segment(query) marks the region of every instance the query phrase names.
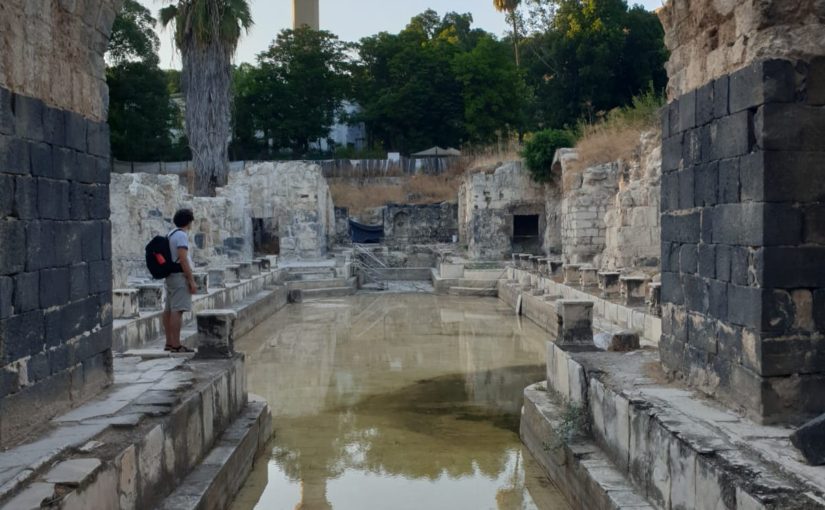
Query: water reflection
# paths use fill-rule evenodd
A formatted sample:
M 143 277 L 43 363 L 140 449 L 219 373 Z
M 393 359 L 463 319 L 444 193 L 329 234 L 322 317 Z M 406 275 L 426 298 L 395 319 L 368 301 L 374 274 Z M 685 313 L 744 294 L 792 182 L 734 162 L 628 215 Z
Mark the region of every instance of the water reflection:
M 287 307 L 239 342 L 239 348 L 246 352 L 249 390 L 266 398 L 272 406 L 276 436 L 268 466 L 258 466 L 236 502 L 235 509 L 398 509 L 475 508 L 507 509 L 566 508 L 561 497 L 520 443 L 516 434 L 523 387 L 543 378 L 544 335 L 535 325 L 520 322 L 498 301 L 410 294 L 406 295 L 364 295 Z

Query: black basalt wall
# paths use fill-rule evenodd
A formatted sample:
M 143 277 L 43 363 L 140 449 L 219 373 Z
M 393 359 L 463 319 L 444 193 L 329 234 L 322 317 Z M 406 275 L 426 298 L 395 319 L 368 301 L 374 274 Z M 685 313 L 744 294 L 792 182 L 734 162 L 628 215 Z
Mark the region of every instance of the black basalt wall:
M 91 121 L 78 114 L 49 107 L 39 100 L 15 94 L 0 87 L 0 446 L 8 445 L 34 425 L 43 423 L 53 416 L 90 398 L 111 381 L 112 281 L 109 211 L 109 176 L 110 172 L 109 131 L 105 123 Z
M 668 105 L 663 112 L 662 238 L 662 271 L 663 333 L 660 349 L 664 367 L 699 388 L 765 422 L 793 421 L 825 411 L 825 262 L 825 58 L 812 62 L 760 61 L 684 95 Z

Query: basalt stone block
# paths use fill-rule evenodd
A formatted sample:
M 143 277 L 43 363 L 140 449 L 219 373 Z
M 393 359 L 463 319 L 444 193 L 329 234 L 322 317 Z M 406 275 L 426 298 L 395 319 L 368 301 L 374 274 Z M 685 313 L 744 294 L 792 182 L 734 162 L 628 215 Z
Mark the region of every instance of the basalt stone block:
M 95 294 L 104 292 L 108 292 L 112 290 L 112 265 L 111 260 L 102 260 L 100 261 L 94 261 L 89 263 L 90 284 L 90 292 Z
M 196 294 L 203 295 L 208 294 L 209 282 L 208 273 L 200 272 L 194 272 L 193 275 L 194 281 L 197 288 Z
M 70 202 L 70 183 L 65 181 L 40 178 L 37 181 L 37 186 L 38 212 L 41 219 L 65 220 L 70 219 L 70 210 L 69 206 Z
M 789 289 L 800 288 L 825 288 L 825 247 L 765 247 L 762 253 L 762 282 L 765 287 Z
M 640 349 L 639 333 L 631 331 L 621 331 L 606 335 L 606 338 L 602 337 L 602 345 L 596 344 L 604 350 L 611 352 L 628 352 Z
M 825 464 L 825 413 L 807 423 L 795 431 L 790 437 L 792 443 L 802 454 L 808 464 L 817 466 Z
M 662 241 L 682 243 L 698 243 L 700 239 L 700 213 L 691 213 L 689 214 L 669 214 L 663 215 L 661 219 L 662 229 Z
M 14 280 L 10 277 L 0 276 L 0 320 L 5 319 L 11 316 L 13 311 Z
M 9 201 L 8 206 L 11 206 L 13 215 L 20 219 L 34 219 L 38 218 L 38 188 L 36 179 L 28 176 L 18 176 L 14 181 L 12 188 L 14 191 L 14 197 L 13 202 Z
M 766 203 L 740 203 L 720 205 L 714 208 L 712 218 L 713 227 L 712 240 L 713 244 L 722 244 L 746 246 L 788 245 L 795 245 L 800 243 L 802 239 L 802 212 L 788 204 Z
M 53 169 L 53 161 L 52 146 L 44 143 L 32 143 L 29 147 L 30 154 L 31 174 L 35 176 L 39 176 L 53 178 L 60 178 Z
M 708 278 L 715 278 L 716 276 L 715 264 L 716 260 L 715 253 L 715 245 L 700 244 L 698 248 L 698 274 L 703 277 Z
M 679 169 L 682 165 L 684 135 L 681 132 L 662 141 L 662 172 L 671 172 Z
M 679 258 L 679 271 L 684 274 L 694 274 L 697 272 L 698 262 L 698 249 L 696 244 L 686 244 L 681 246 Z
M 714 94 L 713 115 L 715 119 L 718 119 L 727 116 L 730 112 L 729 105 L 730 77 L 726 75 L 721 77 L 713 82 Z
M 0 174 L 0 219 L 12 215 L 13 209 L 13 203 L 15 192 L 15 177 L 11 175 Z
M 710 82 L 696 90 L 696 125 L 701 126 L 710 122 L 714 119 L 714 82 Z
M 647 286 L 649 279 L 645 277 L 629 276 L 624 276 L 620 278 L 620 292 L 625 304 L 628 306 L 634 306 L 642 304 L 645 302 L 647 291 Z
M 677 99 L 670 103 L 666 106 L 668 117 L 668 124 L 671 136 L 680 133 L 679 111 L 680 112 L 679 100 Z
M 680 244 L 664 242 L 661 245 L 661 270 L 664 271 L 679 272 L 679 266 Z
M 819 106 L 825 105 L 825 57 L 817 57 L 812 60 L 808 69 L 806 89 L 808 104 Z
M 825 331 L 825 289 L 818 289 L 812 292 L 813 306 L 813 318 L 816 330 Z
M 694 175 L 695 171 L 693 167 L 687 167 L 678 172 L 679 180 L 679 209 L 691 209 L 696 205 L 695 196 L 695 190 Z
M 804 208 L 804 242 L 812 244 L 825 245 L 825 204 L 818 204 Z
M 46 107 L 43 112 L 44 142 L 54 146 L 61 147 L 66 145 L 66 131 L 65 116 L 62 110 Z
M 719 168 L 719 162 L 714 162 L 706 164 L 700 165 L 695 168 L 694 177 L 694 201 L 696 206 L 701 207 L 714 206 L 717 202 L 717 195 Z
M 0 173 L 19 174 L 30 174 L 30 167 L 29 143 L 22 139 L 10 136 L 0 135 Z
M 796 81 L 794 65 L 790 61 L 784 60 L 764 60 L 755 63 L 730 75 L 730 112 L 736 112 L 768 103 L 785 103 L 794 101 L 796 86 Z
M 231 358 L 234 354 L 234 331 L 237 314 L 231 310 L 207 310 L 197 314 L 196 318 L 198 333 L 198 345 L 196 359 Z
M 38 309 L 40 306 L 40 282 L 39 284 L 40 273 L 36 272 L 31 272 L 27 273 L 19 273 L 14 276 L 14 309 L 15 313 L 23 313 Z
M 25 223 L 21 221 L 10 219 L 0 219 L 0 237 L 3 241 L 0 245 L 0 274 L 8 275 L 17 273 L 23 270 L 26 264 L 27 252 L 23 247 L 25 247 L 27 238 L 26 234 Z
M 771 151 L 823 151 L 822 141 L 825 136 L 825 116 L 822 112 L 822 108 L 796 103 L 770 103 L 760 107 L 754 119 L 754 125 L 757 147 L 762 150 Z
M 755 330 L 760 330 L 762 325 L 762 305 L 764 290 L 750 287 L 743 287 L 736 285 L 730 285 L 727 287 L 728 295 L 728 322 Z
M 678 119 L 679 121 L 679 131 L 687 131 L 693 129 L 696 125 L 696 91 L 694 90 L 679 97 L 678 105 L 679 109 Z
M 664 212 L 679 210 L 679 194 L 680 190 L 679 183 L 679 174 L 675 172 L 661 174 L 661 211 Z
M 718 177 L 718 203 L 737 203 L 740 199 L 740 186 L 739 163 L 739 158 L 732 158 L 723 160 L 719 162 L 717 167 Z
M 715 261 L 716 279 L 725 282 L 731 282 L 731 266 L 732 260 L 731 247 L 724 245 L 716 245 L 714 251 L 716 260 Z
M 15 135 L 20 138 L 40 141 L 44 139 L 43 117 L 44 105 L 42 101 L 32 97 L 15 94 L 13 98 L 15 127 Z
M 65 118 L 68 147 L 83 153 L 87 153 L 87 128 L 88 122 L 79 114 L 73 112 L 65 111 Z
M 708 137 L 705 141 L 709 146 L 702 149 L 707 152 L 707 160 L 710 161 L 741 156 L 750 153 L 754 143 L 752 112 L 746 110 L 720 119 L 716 122 L 709 125 Z
M 133 319 L 139 317 L 140 310 L 139 303 L 138 289 L 133 289 L 113 289 L 113 312 L 114 318 L 119 320 L 128 319 Z
M 85 263 L 81 263 L 70 266 L 70 300 L 75 301 L 79 300 L 85 297 L 89 294 L 89 274 L 88 265 Z
M 661 276 L 662 288 L 662 294 L 661 298 L 663 303 L 668 303 L 676 305 L 680 305 L 684 304 L 684 292 L 681 279 L 678 273 L 672 272 L 663 272 Z
M 0 320 L 0 337 L 5 340 L 2 352 L 2 364 L 4 365 L 43 350 L 44 342 L 44 329 L 43 312 L 38 310 L 22 314 L 16 315 L 4 320 Z
M 729 304 L 727 291 L 728 287 L 726 283 L 715 280 L 708 280 L 708 312 L 710 316 L 723 321 L 727 321 L 728 317 L 728 308 Z
M 11 135 L 14 133 L 14 119 L 12 103 L 13 99 L 13 94 L 8 90 L 0 86 L 0 134 Z
M 740 159 L 741 189 L 741 200 L 776 202 L 799 202 L 803 203 L 825 201 L 825 179 L 819 178 L 821 168 L 825 168 L 825 152 L 783 151 L 757 151 Z

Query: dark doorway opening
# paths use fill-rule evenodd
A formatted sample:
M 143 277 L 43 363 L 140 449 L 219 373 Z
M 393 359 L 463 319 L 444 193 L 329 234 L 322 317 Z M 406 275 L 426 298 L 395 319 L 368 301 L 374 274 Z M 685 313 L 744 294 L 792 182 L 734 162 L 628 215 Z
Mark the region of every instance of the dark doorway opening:
M 264 255 L 278 255 L 280 252 L 280 246 L 278 232 L 278 226 L 277 221 L 271 218 L 252 218 L 253 232 L 253 248 L 255 254 Z
M 513 239 L 520 238 L 539 237 L 539 215 L 513 215 Z

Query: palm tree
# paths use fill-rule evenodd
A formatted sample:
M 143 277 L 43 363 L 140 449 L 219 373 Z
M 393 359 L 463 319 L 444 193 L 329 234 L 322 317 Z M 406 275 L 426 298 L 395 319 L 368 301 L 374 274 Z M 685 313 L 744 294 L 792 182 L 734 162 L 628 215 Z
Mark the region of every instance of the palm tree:
M 493 0 L 494 6 L 498 12 L 505 12 L 509 14 L 513 25 L 513 35 L 514 45 L 515 61 L 517 66 L 520 66 L 519 42 L 519 38 L 517 18 L 515 12 L 522 0 Z
M 231 63 L 242 32 L 251 28 L 252 21 L 247 0 L 170 0 L 174 3 L 160 10 L 160 21 L 164 27 L 175 21 L 175 43 L 182 56 L 182 68 L 181 83 L 186 102 L 186 128 L 195 168 L 195 196 L 214 195 L 215 188 L 226 184 L 228 175 L 228 148 L 231 136 Z

